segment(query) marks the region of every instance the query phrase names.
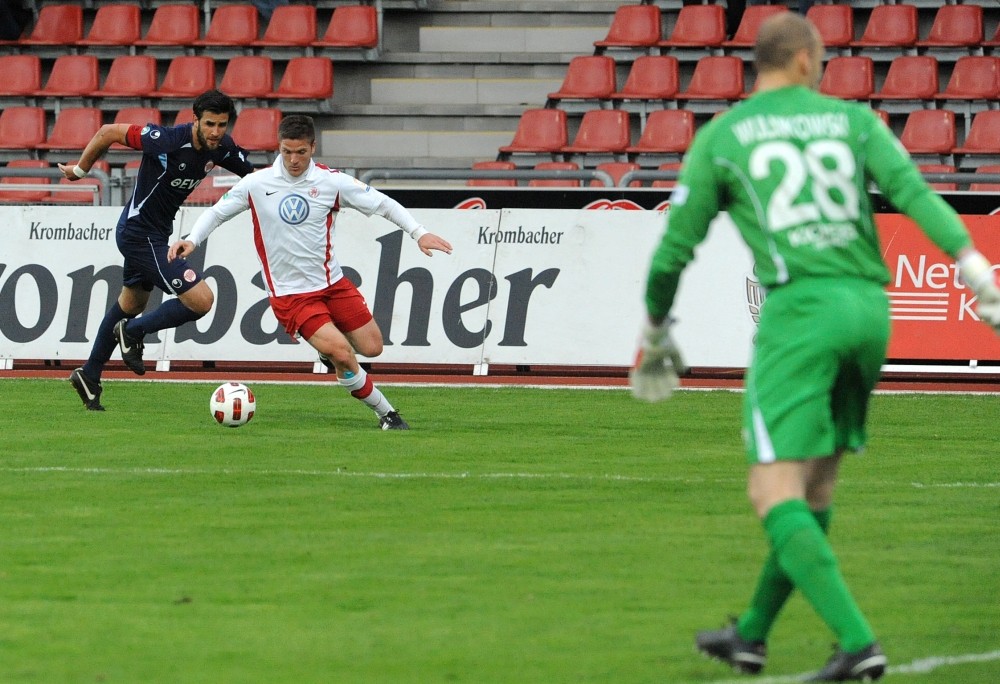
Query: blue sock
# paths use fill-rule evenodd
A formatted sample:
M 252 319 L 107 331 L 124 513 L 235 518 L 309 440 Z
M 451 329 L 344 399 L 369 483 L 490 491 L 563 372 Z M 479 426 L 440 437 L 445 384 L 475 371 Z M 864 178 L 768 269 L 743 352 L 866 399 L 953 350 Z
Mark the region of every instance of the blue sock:
M 200 315 L 187 308 L 179 299 L 172 298 L 165 301 L 155 309 L 138 318 L 133 319 L 126 325 L 126 332 L 131 338 L 142 339 L 148 334 L 168 328 L 175 328 L 187 322 L 199 319 Z
M 99 382 L 104 368 L 117 346 L 112 330 L 119 320 L 128 317 L 116 301 L 108 311 L 99 326 L 89 358 L 82 368 L 83 373 L 89 378 Z

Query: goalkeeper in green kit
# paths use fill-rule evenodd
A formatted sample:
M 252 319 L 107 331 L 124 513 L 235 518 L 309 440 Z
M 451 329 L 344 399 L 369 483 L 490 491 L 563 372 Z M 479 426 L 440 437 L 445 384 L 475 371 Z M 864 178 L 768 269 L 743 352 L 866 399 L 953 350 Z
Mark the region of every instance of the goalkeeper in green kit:
M 763 524 L 770 548 L 748 608 L 728 626 L 696 635 L 697 649 L 746 673 L 757 674 L 765 666 L 767 635 L 793 589 L 797 588 L 838 639 L 834 655 L 809 681 L 862 681 L 880 679 L 888 664 L 871 627 L 851 595 L 827 538 L 840 455 L 864 448 L 867 405 L 884 363 L 889 333 L 888 270 L 882 259 L 867 184 L 873 180 L 895 207 L 915 220 L 939 248 L 957 260 L 960 275 L 977 296 L 977 315 L 1000 332 L 1000 290 L 991 264 L 975 249 L 956 212 L 931 191 L 895 137 L 868 107 L 817 94 L 824 47 L 813 25 L 791 11 L 766 21 L 755 45 L 758 91 L 743 103 L 702 127 L 690 148 L 671 202 L 667 231 L 653 257 L 646 292 L 647 318 L 637 363 L 630 376 L 634 395 L 653 402 L 669 397 L 685 367 L 670 334 L 670 313 L 681 274 L 717 213 L 727 211 L 753 253 L 758 276 L 768 292 L 745 385 L 743 430 L 749 467 L 748 494 L 752 505 Z

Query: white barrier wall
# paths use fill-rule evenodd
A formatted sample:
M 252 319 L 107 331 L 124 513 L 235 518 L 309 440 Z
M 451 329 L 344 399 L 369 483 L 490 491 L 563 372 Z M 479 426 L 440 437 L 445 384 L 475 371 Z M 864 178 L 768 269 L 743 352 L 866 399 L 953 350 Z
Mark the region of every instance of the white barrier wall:
M 335 248 L 344 268 L 357 282 L 382 329 L 387 346 L 379 360 L 386 363 L 630 365 L 643 312 L 642 297 L 649 258 L 663 230 L 664 212 L 569 210 L 413 210 L 419 221 L 454 244 L 454 254 L 425 257 L 408 237 L 386 221 L 345 209 L 338 218 Z M 85 359 L 97 327 L 121 286 L 121 259 L 113 237 L 120 208 L 0 207 L 3 247 L 0 253 L 0 359 Z M 248 211 L 218 229 L 192 260 L 205 274 L 217 296 L 215 309 L 203 319 L 147 340 L 146 360 L 314 361 L 312 348 L 288 339 L 271 314 L 261 283 Z M 743 367 L 747 362 L 759 297 L 747 251 L 731 226 L 715 226 L 683 279 L 677 308 L 677 339 L 694 366 Z M 202 208 L 184 208 L 177 217 L 175 236 L 187 233 Z

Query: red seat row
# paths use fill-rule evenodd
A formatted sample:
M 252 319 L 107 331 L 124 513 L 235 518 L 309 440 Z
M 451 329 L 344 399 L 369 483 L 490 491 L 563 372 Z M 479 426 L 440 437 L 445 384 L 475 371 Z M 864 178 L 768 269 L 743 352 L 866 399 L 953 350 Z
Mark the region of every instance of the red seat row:
M 619 101 L 635 99 L 712 99 L 734 101 L 745 96 L 743 59 L 732 55 L 704 57 L 697 62 L 687 89 L 680 89 L 678 60 L 672 56 L 640 56 L 633 63 L 626 81 L 621 90 L 617 90 L 615 61 L 608 55 L 576 56 L 570 62 L 559 90 L 548 95 L 549 107 L 560 101 L 574 99 L 590 99 Z M 945 90 L 939 91 L 939 62 L 932 56 L 903 55 L 895 57 L 890 64 L 883 88 L 875 92 L 875 64 L 869 56 L 832 57 L 827 63 L 820 88 L 823 93 L 848 99 L 926 99 L 935 100 L 1000 99 L 1000 56 L 964 56 L 955 61 Z
M 855 48 L 956 47 L 1000 46 L 1000 26 L 991 40 L 984 42 L 983 7 L 975 4 L 944 4 L 937 10 L 931 27 L 925 39 L 919 38 L 917 7 L 906 3 L 879 5 L 873 8 L 861 37 L 855 41 L 853 9 L 849 4 L 815 5 L 808 10 L 807 17 L 817 26 L 827 47 Z M 760 26 L 771 15 L 789 9 L 784 5 L 754 5 L 746 8 L 736 32 L 730 40 L 726 39 L 725 11 L 721 5 L 687 4 L 680 9 L 670 35 L 664 38 L 661 33 L 661 11 L 657 5 L 623 5 L 616 11 L 606 38 L 594 43 L 597 53 L 613 48 L 749 48 L 753 46 Z
M 0 112 L 0 150 L 82 150 L 103 123 L 101 110 L 89 107 L 65 108 L 57 115 L 51 133 L 47 134 L 46 115 L 42 107 L 10 107 Z M 239 113 L 231 131 L 233 139 L 246 150 L 272 152 L 278 150 L 277 129 L 282 114 L 277 108 L 245 108 Z M 160 122 L 159 110 L 154 109 L 135 108 L 119 110 L 114 122 L 140 124 Z M 193 118 L 189 110 L 184 110 L 184 116 L 174 123 L 182 123 Z
M 275 46 L 339 48 L 376 48 L 379 43 L 377 10 L 371 5 L 350 5 L 336 6 L 324 34 L 317 36 L 317 9 L 312 5 L 289 5 L 276 7 L 263 35 L 259 37 L 259 21 L 257 8 L 250 4 L 222 5 L 216 9 L 205 36 L 201 38 L 200 11 L 197 3 L 160 5 L 156 10 L 146 35 L 141 35 L 141 13 L 139 4 L 101 4 L 96 13 L 90 30 L 84 35 L 82 6 L 78 4 L 45 5 L 40 8 L 37 23 L 19 40 L 0 41 L 0 45 L 11 45 L 142 46 L 229 46 L 268 47 Z
M 688 110 L 668 109 L 652 111 L 637 143 L 631 144 L 631 126 L 629 112 L 613 109 L 595 109 L 584 113 L 572 144 L 568 143 L 567 113 L 559 108 L 527 109 L 522 115 L 511 143 L 498 149 L 503 160 L 514 154 L 544 154 L 570 156 L 578 154 L 602 153 L 615 155 L 668 154 L 682 155 L 687 150 L 695 131 L 694 115 Z M 969 132 L 961 146 L 956 145 L 955 113 L 950 110 L 917 109 L 909 113 L 900 138 L 903 145 L 913 154 L 964 155 L 986 154 L 1000 156 L 1000 110 L 983 110 L 974 115 Z
M 112 62 L 103 86 L 99 87 L 99 71 L 97 58 L 90 55 L 65 55 L 56 59 L 45 85 L 41 85 L 41 60 L 35 55 L 0 55 L 0 72 L 6 76 L 0 84 L 0 96 L 45 97 L 189 98 L 216 87 L 215 59 L 207 56 L 180 56 L 172 59 L 161 84 L 157 88 L 157 66 L 155 58 L 145 55 L 128 55 L 116 57 Z M 333 96 L 333 62 L 323 57 L 295 57 L 288 61 L 278 86 L 274 88 L 274 68 L 271 58 L 264 56 L 238 56 L 229 60 L 219 88 L 233 97 L 276 99 L 327 99 Z

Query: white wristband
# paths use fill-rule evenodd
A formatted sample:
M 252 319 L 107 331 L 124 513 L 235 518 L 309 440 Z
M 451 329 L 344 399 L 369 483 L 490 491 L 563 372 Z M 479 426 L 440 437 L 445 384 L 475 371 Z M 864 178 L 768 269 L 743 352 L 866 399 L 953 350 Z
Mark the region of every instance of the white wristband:
M 88 174 L 88 172 L 83 170 L 79 165 L 75 165 L 72 169 L 73 173 L 80 179 L 85 178 Z

